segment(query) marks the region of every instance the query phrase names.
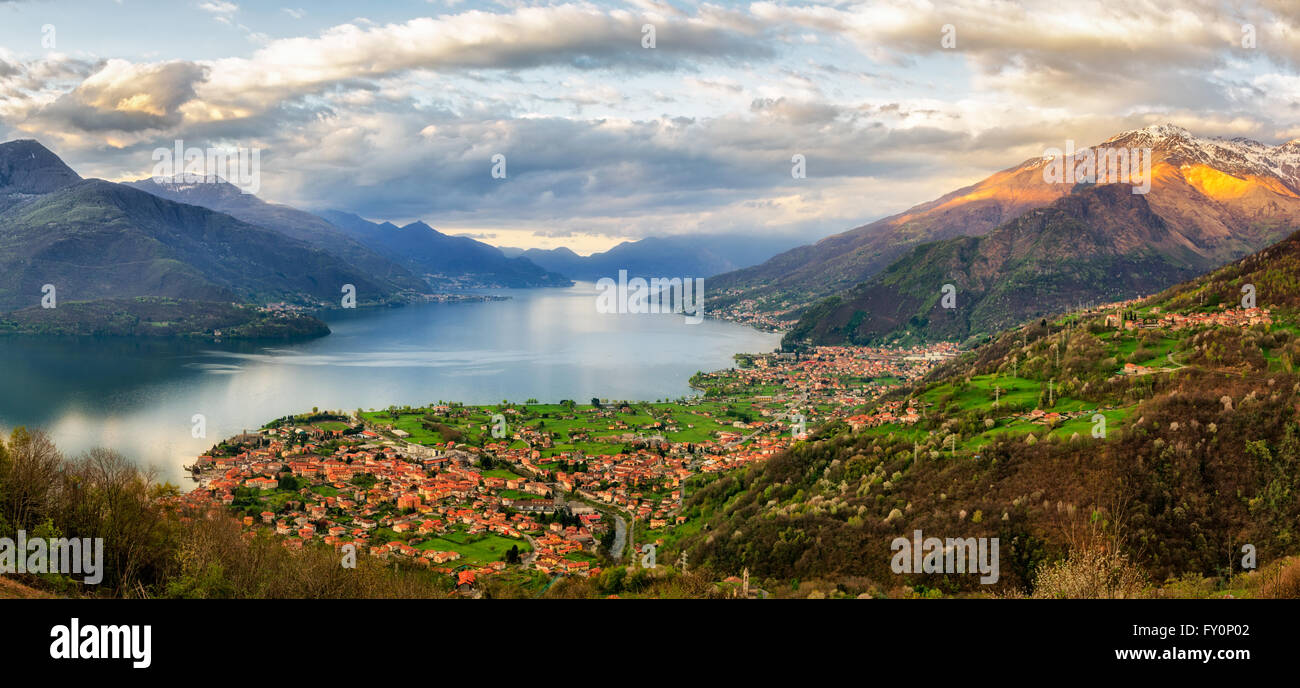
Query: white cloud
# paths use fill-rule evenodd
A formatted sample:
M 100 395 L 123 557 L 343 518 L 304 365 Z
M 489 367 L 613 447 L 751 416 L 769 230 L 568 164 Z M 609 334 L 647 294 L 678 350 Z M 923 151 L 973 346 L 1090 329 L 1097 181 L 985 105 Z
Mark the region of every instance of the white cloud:
M 1297 137 L 1296 22 L 1279 2 L 1245 3 L 1229 10 L 1210 0 L 1051 3 L 977 0 L 802 4 L 760 2 L 741 8 L 702 3 L 687 10 L 658 0 L 633 0 L 615 8 L 580 1 L 479 10 L 384 24 L 357 19 L 311 36 L 276 38 L 243 30 L 261 46 L 250 54 L 209 60 L 80 61 L 54 55 L 27 63 L 0 49 L 0 117 L 10 131 L 51 141 L 83 174 L 142 177 L 149 170 L 149 150 L 170 139 L 231 141 L 264 149 L 263 196 L 309 207 L 338 207 L 372 217 L 423 218 L 440 227 L 513 236 L 636 236 L 697 231 L 804 233 L 813 238 L 900 210 L 1033 156 L 1067 139 L 1097 142 L 1123 129 L 1171 119 L 1200 133 L 1276 139 Z M 1242 16 L 1258 21 L 1258 50 L 1244 52 L 1236 42 Z M 503 184 L 488 176 L 490 155 L 506 153 L 511 177 Z M 795 183 L 788 173 L 792 153 L 807 155 L 809 179 Z M 231 18 L 239 7 L 215 0 L 199 6 L 219 18 Z M 641 48 L 641 27 L 651 16 L 659 47 Z M 940 26 L 956 26 L 957 48 L 942 49 Z
M 198 4 L 198 8 L 204 11 L 217 15 L 229 15 L 238 12 L 239 6 L 235 3 L 222 0 L 209 0 Z

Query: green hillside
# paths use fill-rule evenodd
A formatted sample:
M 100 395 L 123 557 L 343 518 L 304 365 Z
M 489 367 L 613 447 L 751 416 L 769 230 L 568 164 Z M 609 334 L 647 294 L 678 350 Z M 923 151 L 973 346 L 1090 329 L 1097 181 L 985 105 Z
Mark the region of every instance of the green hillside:
M 935 371 L 924 381 L 883 398 L 907 400 L 921 411 L 916 425 L 894 423 L 853 429 L 837 423 L 767 463 L 713 479 L 691 494 L 679 547 L 697 564 L 728 572 L 746 568 L 769 590 L 816 579 L 851 594 L 926 594 L 1065 595 L 1058 572 L 1071 570 L 1064 562 L 1093 562 L 1116 574 L 1090 582 L 1093 595 L 1159 595 L 1162 588 L 1188 581 L 1223 587 L 1240 571 L 1241 546 L 1253 545 L 1262 566 L 1300 553 L 1300 288 L 1300 234 L 1242 261 L 1139 302 L 1071 313 L 1004 332 Z M 999 537 L 1002 576 L 995 586 L 981 586 L 972 576 L 892 573 L 890 542 L 917 529 L 939 537 Z M 1241 286 L 1255 284 L 1260 311 L 1241 307 Z

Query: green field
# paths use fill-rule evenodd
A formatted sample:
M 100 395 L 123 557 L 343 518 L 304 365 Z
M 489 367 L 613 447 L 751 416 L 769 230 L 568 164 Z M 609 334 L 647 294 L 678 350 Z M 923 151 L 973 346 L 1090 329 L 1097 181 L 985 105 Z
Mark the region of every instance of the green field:
M 734 422 L 764 421 L 760 406 L 750 402 L 693 401 L 686 402 L 632 403 L 626 407 L 611 405 L 601 409 L 591 405 L 523 404 L 454 407 L 446 413 L 435 414 L 430 407 L 363 412 L 362 418 L 372 424 L 393 427 L 409 434 L 408 441 L 424 445 L 440 444 L 448 441 L 447 433 L 429 426 L 440 423 L 461 436 L 456 441 L 477 446 L 503 441 L 515 449 L 529 445 L 513 438 L 516 433 L 535 432 L 548 436 L 553 446 L 539 449 L 543 457 L 578 451 L 590 455 L 613 455 L 625 450 L 625 434 L 633 440 L 661 435 L 673 442 L 701 443 L 714 439 L 718 431 L 735 432 Z M 492 438 L 493 416 L 499 414 L 506 418 L 506 438 Z M 560 470 L 558 463 L 550 470 Z
M 1086 413 L 1082 416 L 1066 421 L 1049 431 L 1045 425 L 1021 420 L 1000 421 L 997 426 L 971 438 L 964 440 L 958 447 L 959 452 L 977 450 L 997 438 L 1022 436 L 1032 433 L 1041 437 L 1047 435 L 1067 440 L 1077 432 L 1081 438 L 1092 439 L 1093 422 L 1091 413 Z M 1133 407 L 1100 411 L 1106 420 L 1105 427 L 1108 438 L 1123 426 L 1123 421 L 1133 412 Z
M 541 496 L 516 490 L 512 490 L 506 489 L 497 491 L 498 496 L 503 499 L 507 499 L 519 501 L 532 500 L 545 500 L 548 498 Z
M 517 545 L 521 554 L 531 551 L 531 547 L 526 540 L 509 538 L 491 533 L 484 533 L 470 535 L 461 530 L 454 530 L 445 534 L 433 537 L 417 545 L 417 550 L 454 551 L 461 553 L 462 558 L 453 563 L 457 565 L 466 564 L 477 566 L 504 560 L 508 550 Z
M 987 374 L 973 377 L 962 389 L 956 389 L 953 383 L 944 383 L 928 390 L 920 397 L 927 403 L 939 406 L 946 400 L 961 410 L 991 408 L 996 401 L 998 409 L 1007 412 L 1036 408 L 1041 394 L 1048 388 L 1048 384 L 1027 378 Z M 1059 396 L 1059 392 L 1054 399 L 1054 404 L 1049 408 L 1045 406 L 1045 410 L 1061 412 L 1081 410 L 1087 406 L 1086 402 Z
M 514 479 L 521 479 L 525 476 L 521 476 L 507 469 L 492 469 L 481 472 L 483 476 L 488 477 L 500 478 L 509 480 Z

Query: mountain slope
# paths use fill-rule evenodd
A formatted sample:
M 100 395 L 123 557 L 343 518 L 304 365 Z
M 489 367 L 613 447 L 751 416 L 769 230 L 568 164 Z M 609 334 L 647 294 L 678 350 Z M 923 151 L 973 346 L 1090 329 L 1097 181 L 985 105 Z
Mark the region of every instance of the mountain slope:
M 1152 210 L 1169 224 L 1170 229 L 1186 238 L 1188 248 L 1221 261 L 1261 248 L 1293 226 L 1300 214 L 1300 141 L 1273 147 L 1245 139 L 1226 140 L 1202 138 L 1174 125 L 1159 125 L 1120 134 L 1094 147 L 1101 151 L 1122 148 L 1151 148 L 1153 182 L 1147 200 Z M 738 299 L 756 299 L 767 312 L 788 310 L 836 293 L 871 278 L 917 244 L 961 236 L 980 236 L 1034 209 L 1044 207 L 1073 192 L 1076 183 L 1049 183 L 1043 179 L 1044 158 L 1033 158 L 981 181 L 906 211 L 777 256 L 763 264 L 716 277 L 713 284 L 721 291 L 734 290 L 736 295 L 720 297 L 719 306 Z
M 1180 586 L 1224 586 L 1241 568 L 1243 543 L 1255 547 L 1261 567 L 1300 552 L 1300 293 L 1300 233 L 1273 246 L 1135 304 L 1095 308 L 1006 331 L 931 373 L 926 379 L 888 394 L 861 411 L 867 418 L 895 402 L 919 410 L 915 425 L 890 417 L 856 430 L 837 422 L 753 470 L 723 476 L 693 490 L 684 510 L 693 518 L 680 545 L 694 566 L 726 571 L 748 570 L 764 588 L 811 580 L 836 581 L 852 594 L 994 593 L 1016 591 L 1047 597 L 1073 594 L 1038 575 L 1070 557 L 1099 556 L 1110 575 L 1134 572 L 1155 596 Z M 1001 541 L 999 584 L 982 587 L 972 575 L 892 572 L 892 540 L 917 530 L 936 538 L 995 537 Z M 1260 305 L 1272 313 L 1240 309 L 1241 286 L 1254 284 Z M 1095 596 L 1115 591 L 1105 578 L 1093 582 Z
M 876 278 L 809 308 L 786 337 L 790 345 L 804 339 L 818 344 L 875 342 L 901 337 L 924 339 L 961 339 L 971 334 L 995 332 L 1025 320 L 1062 312 L 1085 302 L 1116 301 L 1152 293 L 1218 266 L 1220 253 L 1237 245 L 1231 242 L 1209 251 L 1175 230 L 1149 206 L 1145 196 L 1130 193 L 1126 185 L 1112 184 L 1077 188 L 1073 194 L 1001 226 L 983 237 L 965 237 L 918 246 Z M 946 283 L 956 287 L 954 308 L 945 308 L 940 293 Z M 1261 241 L 1274 239 L 1282 230 L 1270 225 L 1257 231 Z
M 34 140 L 18 140 L 0 144 L 0 211 L 27 198 L 52 192 L 79 182 L 81 178 L 57 156 Z
M 353 214 L 336 211 L 325 211 L 321 216 L 356 240 L 412 271 L 425 277 L 431 285 L 447 288 L 464 287 L 514 287 L 571 286 L 572 282 L 564 276 L 550 272 L 521 257 L 508 258 L 499 249 L 466 237 L 448 236 L 419 221 L 400 227 L 388 222 L 375 224 Z
M 343 284 L 355 284 L 359 302 L 381 301 L 398 296 L 391 288 L 370 278 L 363 271 L 317 248 L 208 209 L 166 200 L 131 187 L 98 180 L 87 180 L 17 203 L 0 214 L 0 309 L 12 309 L 39 304 L 44 284 L 54 284 L 59 300 L 74 301 L 142 296 L 159 296 L 208 301 L 279 301 L 338 303 Z
M 1048 185 L 1041 183 L 1041 171 L 1024 164 L 998 172 L 984 180 L 903 212 L 780 254 L 761 264 L 715 277 L 715 287 L 721 291 L 740 290 L 743 294 L 736 298 L 751 298 L 770 304 L 769 310 L 780 310 L 808 303 L 874 276 L 913 246 L 923 243 L 962 236 L 978 236 L 1031 209 L 1044 206 L 1070 192 L 1066 185 Z
M 1210 311 L 1238 305 L 1243 297 L 1243 288 L 1250 284 L 1258 307 L 1300 312 L 1300 231 L 1274 245 L 1226 265 L 1200 278 L 1176 285 L 1148 299 L 1148 303 L 1160 306 L 1165 311 Z
M 238 187 L 218 179 L 211 179 L 200 184 L 148 178 L 125 184 L 168 200 L 196 205 L 227 214 L 245 222 L 277 232 L 332 254 L 354 265 L 375 281 L 390 283 L 394 289 L 427 290 L 428 285 L 402 266 L 370 249 L 322 218 L 289 206 L 267 203 L 254 195 L 242 193 Z

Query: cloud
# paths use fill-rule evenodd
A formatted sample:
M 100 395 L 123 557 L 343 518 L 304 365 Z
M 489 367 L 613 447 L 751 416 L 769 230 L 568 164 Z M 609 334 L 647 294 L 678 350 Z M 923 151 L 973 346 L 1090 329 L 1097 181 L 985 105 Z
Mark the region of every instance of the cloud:
M 1300 18 L 1281 0 L 1229 4 L 1215 0 L 1140 0 L 1118 3 L 1101 0 L 1082 0 L 1064 4 L 1050 0 L 1030 0 L 1016 4 L 995 0 L 956 0 L 939 4 L 923 0 L 902 0 L 891 3 L 851 3 L 838 6 L 796 5 L 760 2 L 751 5 L 754 16 L 766 22 L 801 26 L 838 36 L 881 61 L 914 66 L 918 59 L 956 59 L 973 69 L 975 90 L 1000 92 L 1045 104 L 1103 107 L 1157 101 L 1178 104 L 1215 94 L 1214 72 L 1236 60 L 1262 59 L 1293 69 L 1300 61 Z M 1250 23 L 1259 35 L 1254 48 L 1243 47 L 1243 25 Z M 941 42 L 948 26 L 956 44 L 949 48 Z
M 195 85 L 203 79 L 204 67 L 188 62 L 174 62 L 140 65 L 113 58 L 70 91 L 39 111 L 36 118 L 45 125 L 86 132 L 132 132 L 160 130 L 181 124 L 184 116 L 181 108 L 195 98 Z
M 238 12 L 239 6 L 235 3 L 222 0 L 212 0 L 210 1 L 202 2 L 198 4 L 198 8 L 204 11 L 217 15 L 229 15 Z
M 174 140 L 262 148 L 262 196 L 306 207 L 345 209 L 373 218 L 424 219 L 438 227 L 479 235 L 531 231 L 542 237 L 639 236 L 703 231 L 794 234 L 814 239 L 925 201 L 1071 140 L 1097 142 L 1119 131 L 1170 119 L 1203 134 L 1277 139 L 1298 137 L 1297 25 L 1285 2 L 1144 1 L 1012 2 L 998 0 L 790 3 L 672 5 L 658 0 L 632 0 L 615 6 L 569 1 L 488 11 L 441 3 L 437 9 L 454 13 L 382 24 L 356 18 L 308 37 L 252 36 L 258 48 L 217 58 L 149 62 L 55 56 L 26 61 L 0 49 L 0 118 L 11 131 L 53 141 L 81 173 L 112 178 L 144 176 L 151 164 L 149 151 Z M 211 1 L 198 7 L 224 19 L 239 11 L 233 3 Z M 794 180 L 789 173 L 794 153 L 807 159 L 808 179 Z M 508 178 L 491 178 L 491 156 L 506 155 Z M 642 48 L 642 25 L 656 26 L 656 48 Z M 1257 47 L 1243 48 L 1241 25 L 1256 27 Z M 941 29 L 955 27 L 956 47 L 943 48 Z M 298 20 L 304 12 L 285 7 L 283 14 Z
M 622 10 L 606 11 L 590 4 L 566 4 L 520 8 L 505 14 L 475 10 L 437 18 L 417 18 L 404 23 L 370 27 L 347 24 L 335 26 L 317 37 L 281 39 L 270 43 L 248 59 L 232 58 L 214 61 L 204 97 L 223 102 L 276 99 L 292 94 L 312 93 L 349 79 L 383 77 L 406 71 L 519 70 L 554 67 L 582 70 L 615 68 L 667 70 L 696 67 L 695 60 L 734 60 L 772 57 L 774 47 L 762 37 L 759 23 L 739 21 L 729 14 L 711 14 L 664 25 L 665 49 L 646 50 L 641 44 L 643 16 Z

